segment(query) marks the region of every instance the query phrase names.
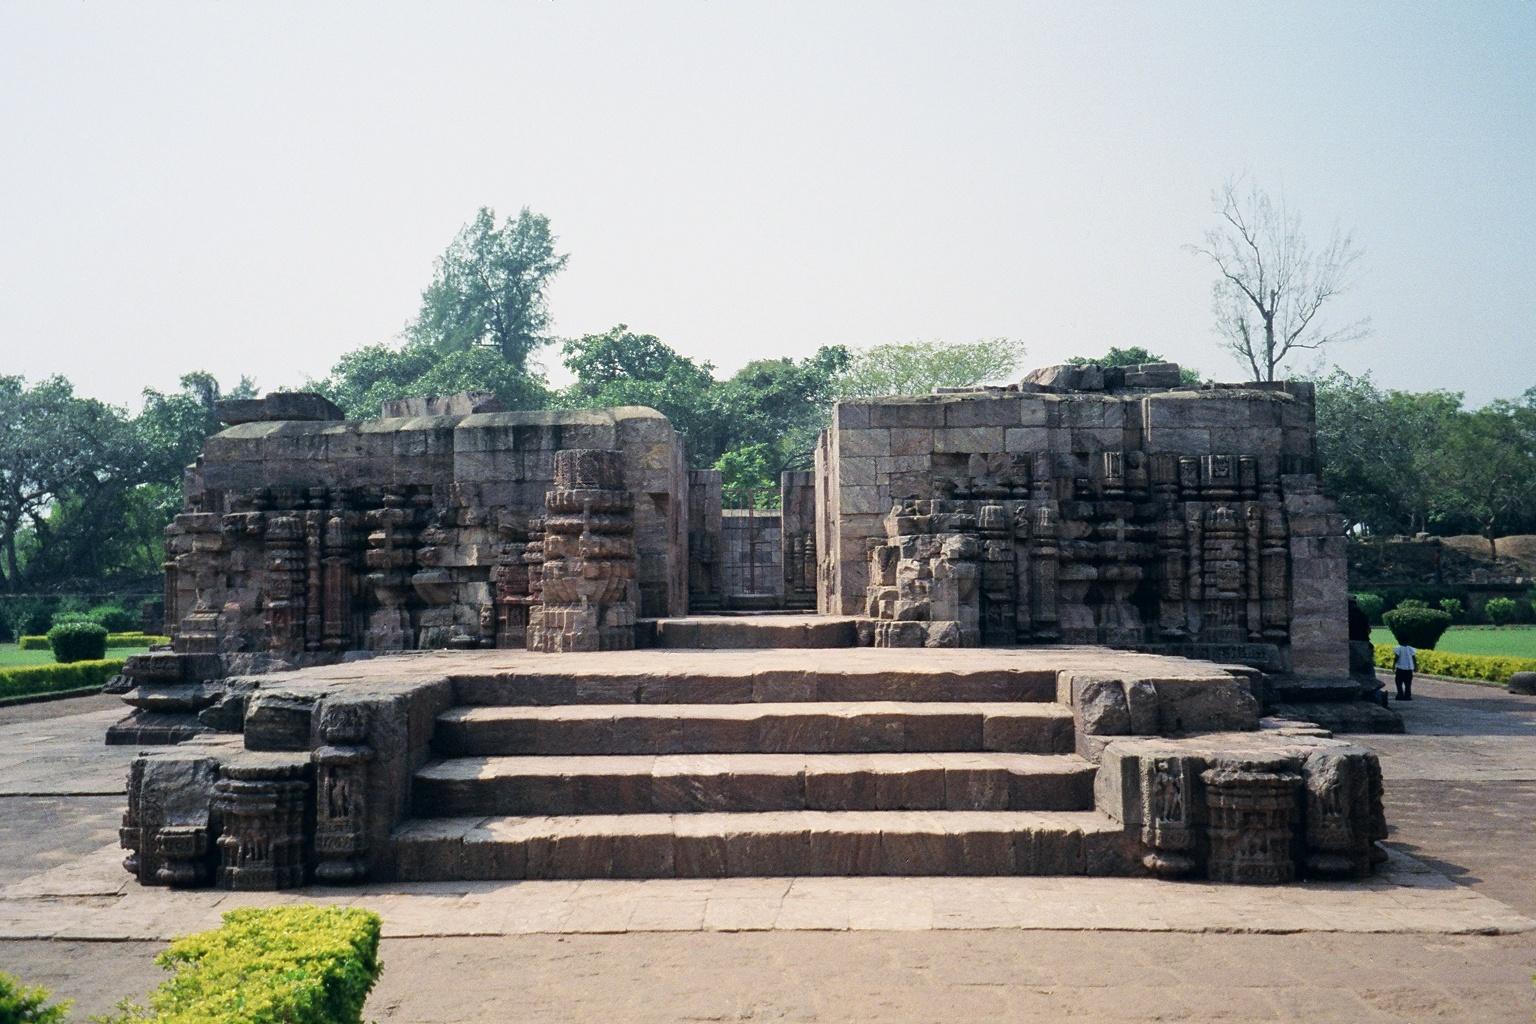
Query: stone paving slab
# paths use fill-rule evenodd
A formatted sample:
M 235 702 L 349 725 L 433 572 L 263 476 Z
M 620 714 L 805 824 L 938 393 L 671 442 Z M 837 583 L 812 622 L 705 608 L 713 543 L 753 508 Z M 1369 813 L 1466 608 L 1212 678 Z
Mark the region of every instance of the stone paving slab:
M 103 743 L 107 726 L 122 718 L 128 709 L 118 701 L 115 708 L 29 721 L 16 721 L 0 724 L 0 797 L 124 795 L 128 766 L 137 752 L 135 747 L 108 747 Z
M 0 889 L 0 939 L 115 941 L 162 939 L 217 925 L 221 914 L 234 907 L 309 904 L 366 906 L 383 914 L 388 938 L 659 932 L 950 930 L 1103 931 L 1283 934 L 1306 932 L 1367 934 L 1508 935 L 1536 930 L 1536 922 L 1439 874 L 1403 854 L 1395 854 L 1383 874 L 1364 883 L 1314 883 L 1272 888 L 1105 878 L 843 878 L 547 881 L 502 883 L 444 883 L 305 890 L 303 894 L 152 890 L 127 885 L 119 849 L 110 846 L 80 861 Z

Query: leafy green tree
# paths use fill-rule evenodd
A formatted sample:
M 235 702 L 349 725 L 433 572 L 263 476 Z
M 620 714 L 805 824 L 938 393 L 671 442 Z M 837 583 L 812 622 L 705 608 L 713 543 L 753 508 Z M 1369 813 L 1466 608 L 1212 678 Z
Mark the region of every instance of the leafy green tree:
M 545 294 L 547 283 L 566 265 L 567 255 L 557 254 L 547 218 L 523 208 L 515 219 L 507 218 L 498 226 L 493 209 L 481 207 L 472 221 L 464 226 L 436 263 L 434 278 L 423 294 L 420 314 L 408 330 L 409 338 L 444 355 L 483 346 L 496 350 L 514 369 L 525 370 L 529 354 L 546 340 L 544 333 L 550 323 Z
M 884 344 L 851 352 L 847 365 L 837 375 L 833 388 L 837 397 L 906 396 L 927 394 L 940 387 L 962 388 L 1004 382 L 1020 369 L 1025 350 L 1021 342 L 999 338 L 966 343 L 920 342 Z
M 1441 391 L 1414 393 L 1382 390 L 1368 373 L 1357 377 L 1337 368 L 1315 381 L 1318 448 L 1324 489 L 1337 500 L 1350 530 L 1377 534 L 1410 533 L 1429 528 L 1431 508 L 1442 489 L 1436 481 L 1442 454 L 1441 442 L 1461 412 L 1461 394 Z
M 811 465 L 817 437 L 827 423 L 831 403 L 837 396 L 837 381 L 848 365 L 849 351 L 841 346 L 826 346 L 804 360 L 766 359 L 753 361 L 716 387 L 713 393 L 718 429 L 714 444 L 705 452 L 712 461 L 724 453 L 759 444 L 774 452 L 772 474 L 775 489 L 779 472 Z
M 781 497 L 779 489 L 782 457 L 773 445 L 762 443 L 750 443 L 723 453 L 716 461 L 714 467 L 722 473 L 722 490 L 726 507 L 737 508 L 772 508 L 780 505 Z
M 382 344 L 372 345 L 344 354 L 326 377 L 305 385 L 335 402 L 350 419 L 376 418 L 384 401 L 402 398 L 449 395 L 468 390 L 492 390 L 506 407 L 513 410 L 545 407 L 550 395 L 542 379 L 508 362 L 498 351 L 478 347 L 444 354 L 427 345 L 412 341 L 398 348 Z
M 561 405 L 570 408 L 598 408 L 629 405 L 649 406 L 663 413 L 686 439 L 693 459 L 709 459 L 719 431 L 712 394 L 717 385 L 709 363 L 697 363 L 683 356 L 652 335 L 631 333 L 622 323 L 609 331 L 563 342 L 563 363 L 577 379 L 557 397 Z
M 1489 541 L 1491 558 L 1497 558 L 1497 536 L 1527 517 L 1536 501 L 1536 409 L 1498 400 L 1483 408 L 1457 417 L 1443 442 L 1443 457 L 1437 461 L 1437 510 L 1447 515 L 1463 515 L 1476 523 L 1480 534 Z
M 24 530 L 38 550 L 46 551 L 55 539 L 49 516 L 58 501 L 71 497 L 85 505 L 98 505 L 111 489 L 136 476 L 141 462 L 130 423 L 118 410 L 98 401 L 76 397 L 70 382 L 56 375 L 29 387 L 20 376 L 0 377 L 0 553 L 5 558 L 0 577 L 8 591 L 20 591 L 26 581 L 21 557 Z
M 1160 363 L 1168 361 L 1140 346 L 1134 346 L 1123 348 L 1112 346 L 1103 356 L 1095 357 L 1074 356 L 1066 360 L 1067 364 L 1076 365 L 1096 364 L 1108 367 L 1125 367 L 1151 363 Z M 1198 371 L 1192 368 L 1180 367 L 1180 379 L 1183 384 L 1197 384 L 1201 381 Z
M 213 406 L 223 394 L 213 376 L 199 372 L 182 377 L 180 390 L 169 394 L 146 389 L 143 408 L 136 417 L 98 401 L 77 397 L 66 379 L 54 377 L 29 387 L 19 377 L 0 378 L 0 549 L 5 557 L 0 575 L 7 591 L 56 592 L 68 589 L 102 595 L 123 586 L 141 592 L 155 588 L 150 580 L 161 571 L 163 529 L 180 507 L 182 471 L 196 456 L 207 434 L 218 428 Z M 246 379 L 231 394 L 248 397 L 255 387 Z

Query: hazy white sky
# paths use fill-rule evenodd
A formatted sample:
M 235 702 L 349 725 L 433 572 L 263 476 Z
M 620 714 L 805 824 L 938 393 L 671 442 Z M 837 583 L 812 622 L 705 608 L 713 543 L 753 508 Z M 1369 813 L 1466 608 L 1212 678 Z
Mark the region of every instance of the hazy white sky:
M 806 355 L 822 344 L 1010 336 L 1025 341 L 1031 366 L 1136 343 L 1222 378 L 1241 375 L 1210 334 L 1209 270 L 1181 249 L 1211 222 L 1209 190 L 1243 169 L 1302 212 L 1316 236 L 1339 220 L 1366 249 L 1365 274 L 1339 315 L 1373 317 L 1375 335 L 1330 357 L 1395 387 L 1463 389 L 1474 402 L 1517 395 L 1536 378 L 1536 3 L 1253 4 L 577 2 L 265 4 L 0 2 L 0 373 L 69 374 L 82 392 L 136 406 L 139 390 L 199 367 L 273 388 L 323 374 L 342 351 L 393 337 L 414 313 L 436 256 L 479 205 L 544 212 L 571 260 L 550 294 L 557 332 L 572 336 L 625 322 L 728 371 L 760 355 Z

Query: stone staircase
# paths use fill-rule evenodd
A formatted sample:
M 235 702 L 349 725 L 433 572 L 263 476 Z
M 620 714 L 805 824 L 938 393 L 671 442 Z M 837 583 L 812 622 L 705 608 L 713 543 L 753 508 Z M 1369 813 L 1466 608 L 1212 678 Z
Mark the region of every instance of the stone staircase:
M 1102 874 L 1128 871 L 1121 826 L 1092 809 L 1096 766 L 1075 755 L 1072 712 L 1057 702 L 1054 671 L 907 672 L 886 663 L 818 670 L 812 650 L 803 670 L 777 677 L 679 672 L 585 681 L 560 676 L 456 680 L 457 705 L 437 716 L 431 759 L 415 773 L 411 784 L 414 816 L 394 832 L 395 867 L 401 880 L 901 874 Z

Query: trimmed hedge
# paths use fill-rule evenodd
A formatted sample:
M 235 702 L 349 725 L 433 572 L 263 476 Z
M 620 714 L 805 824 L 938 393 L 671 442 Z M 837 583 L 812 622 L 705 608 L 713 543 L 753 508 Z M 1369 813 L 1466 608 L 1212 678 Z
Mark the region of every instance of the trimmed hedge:
M 89 622 L 68 622 L 51 627 L 47 635 L 56 662 L 64 664 L 80 661 L 103 659 L 106 650 L 107 630 L 98 624 Z
M 102 686 L 109 679 L 120 672 L 124 664 L 124 659 L 102 659 L 60 664 L 0 668 L 0 697 L 26 696 Z
M 1369 622 L 1373 625 L 1379 624 L 1386 605 L 1385 599 L 1379 594 L 1367 592 L 1361 592 L 1353 595 L 1357 605 L 1366 616 Z
M 106 649 L 147 647 L 170 643 L 170 637 L 135 631 L 116 633 L 108 633 L 106 645 Z M 18 638 L 18 647 L 22 650 L 38 650 L 51 649 L 47 635 L 28 635 Z
M 1415 656 L 1419 672 L 1462 679 L 1483 680 L 1505 684 L 1515 672 L 1536 671 L 1536 659 L 1501 656 L 1471 655 L 1420 649 Z M 1395 665 L 1393 645 L 1380 644 L 1374 647 L 1376 667 L 1391 670 Z
M 176 939 L 155 961 L 174 974 L 150 995 L 148 1008 L 128 1007 L 112 1024 L 360 1024 L 364 1002 L 382 970 L 378 957 L 381 918 L 373 912 L 350 907 L 285 906 L 269 908 L 244 908 L 225 913 L 221 928 Z
M 51 1006 L 46 1005 L 51 993 L 43 987 L 25 988 L 15 976 L 0 972 L 0 1024 L 64 1024 L 70 1002 L 66 1001 Z
M 1383 615 L 1383 622 L 1399 642 L 1416 648 L 1433 649 L 1451 623 L 1451 616 L 1444 611 L 1422 608 L 1399 607 Z

